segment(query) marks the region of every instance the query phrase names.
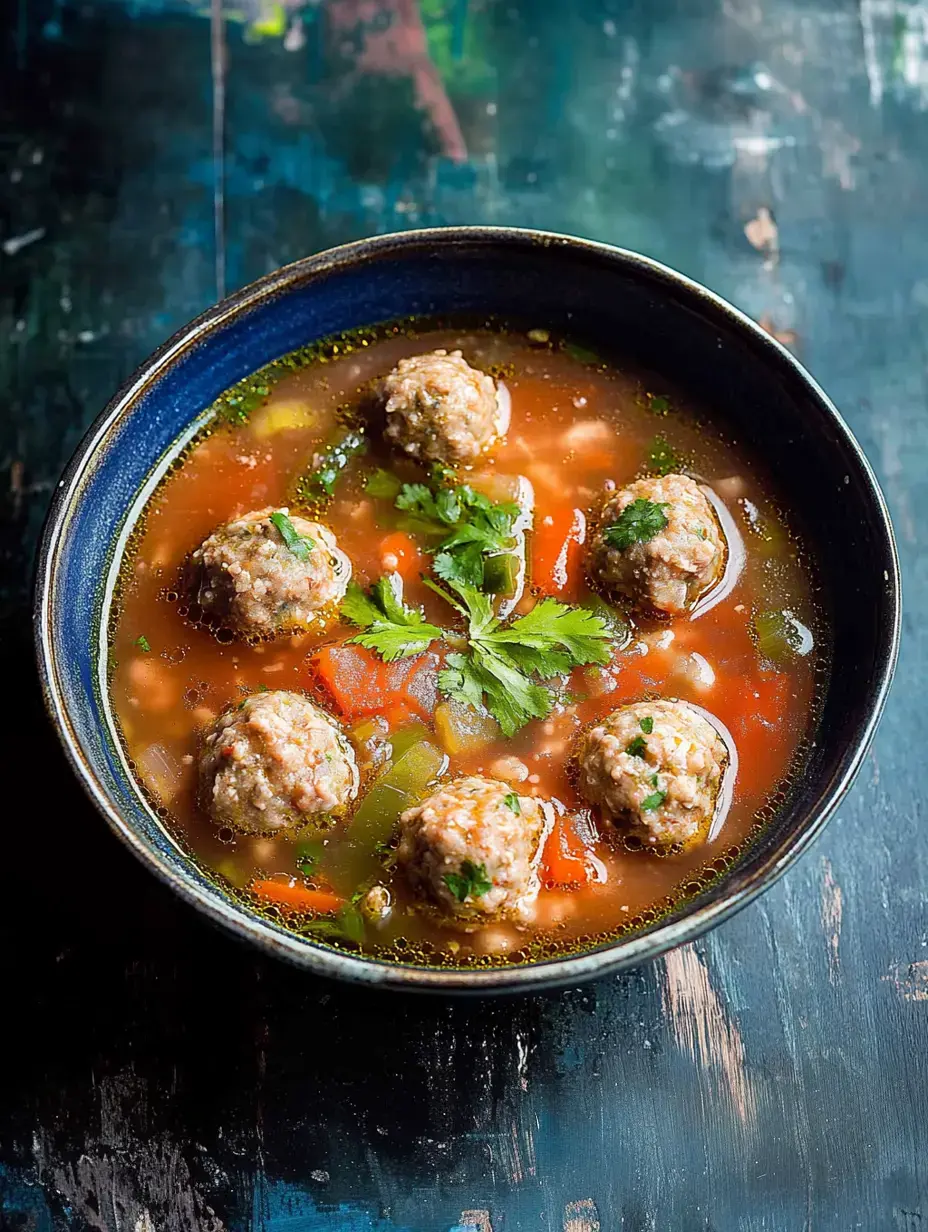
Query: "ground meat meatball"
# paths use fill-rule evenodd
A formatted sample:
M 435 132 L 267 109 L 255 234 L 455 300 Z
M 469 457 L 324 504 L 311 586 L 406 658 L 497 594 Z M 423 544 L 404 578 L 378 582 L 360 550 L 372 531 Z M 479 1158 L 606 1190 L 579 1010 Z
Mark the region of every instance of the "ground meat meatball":
M 421 804 L 402 814 L 398 859 L 414 889 L 440 910 L 445 919 L 466 931 L 501 918 L 523 923 L 532 917 L 540 885 L 537 868 L 549 820 L 543 803 L 530 796 L 518 796 L 509 784 L 475 775 L 451 781 Z
M 386 435 L 414 458 L 450 464 L 472 462 L 488 449 L 508 428 L 508 395 L 490 376 L 470 366 L 459 351 L 439 350 L 401 360 L 384 381 Z
M 350 560 L 339 548 L 332 532 L 322 525 L 294 515 L 287 518 L 304 546 L 290 547 L 270 517 L 275 514 L 289 515 L 287 509 L 267 509 L 246 514 L 217 528 L 191 555 L 187 571 L 187 590 L 206 615 L 218 618 L 243 636 L 274 636 L 324 621 L 344 595 L 352 574 Z
M 220 715 L 205 738 L 199 762 L 201 801 L 215 822 L 247 835 L 299 829 L 311 820 L 321 820 L 344 809 L 357 796 L 358 776 L 353 750 L 333 719 L 301 695 L 285 691 L 272 691 L 252 695 Z
M 686 476 L 673 474 L 639 480 L 616 492 L 604 503 L 590 547 L 589 570 L 594 583 L 609 596 L 625 599 L 646 610 L 672 614 L 687 610 L 721 578 L 727 554 L 723 532 L 711 503 L 699 485 Z M 660 505 L 667 523 L 652 537 L 620 549 L 607 541 L 606 532 L 636 500 Z
M 693 707 L 682 701 L 662 700 L 623 706 L 582 734 L 578 750 L 578 788 L 583 798 L 600 809 L 604 820 L 660 846 L 690 842 L 709 828 L 729 753 L 716 728 Z

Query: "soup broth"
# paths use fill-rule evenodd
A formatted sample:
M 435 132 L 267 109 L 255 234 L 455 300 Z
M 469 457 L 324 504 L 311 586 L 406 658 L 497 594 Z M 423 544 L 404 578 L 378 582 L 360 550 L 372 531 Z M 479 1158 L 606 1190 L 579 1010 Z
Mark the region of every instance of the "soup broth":
M 432 328 L 422 323 L 339 340 L 284 361 L 222 398 L 208 427 L 183 453 L 148 503 L 122 566 L 111 631 L 110 696 L 131 769 L 170 831 L 220 883 L 255 909 L 318 942 L 401 962 L 474 964 L 530 960 L 595 944 L 644 925 L 724 872 L 786 795 L 814 726 L 816 683 L 825 669 L 827 637 L 818 611 L 809 557 L 784 518 L 768 475 L 679 391 L 648 374 L 603 361 L 542 331 Z M 504 627 L 534 609 L 544 596 L 597 615 L 608 629 L 605 662 L 581 664 L 534 685 L 550 689 L 550 712 L 505 735 L 485 707 L 470 711 L 445 691 L 439 673 L 466 651 L 465 622 L 436 568 L 436 536 L 396 503 L 401 484 L 425 484 L 433 495 L 465 484 L 494 501 L 522 502 L 504 582 L 490 602 Z M 375 650 L 352 643 L 360 628 L 342 615 L 270 638 L 246 637 L 202 610 L 184 578 L 184 564 L 220 524 L 268 508 L 330 527 L 361 587 L 398 574 L 404 603 L 451 637 L 421 644 L 422 652 L 386 665 Z M 451 919 L 423 896 L 397 855 L 397 820 L 389 775 L 415 749 L 433 751 L 424 780 L 399 782 L 405 808 L 465 775 L 506 782 L 521 817 L 532 800 L 551 801 L 535 862 L 541 887 L 526 918 Z M 279 689 L 304 696 L 336 719 L 354 754 L 360 782 L 357 798 L 338 816 L 312 814 L 297 828 L 248 834 L 209 816 L 197 775 L 204 740 L 222 714 Z M 583 734 L 628 702 L 673 698 L 711 716 L 729 754 L 711 826 L 694 841 L 661 844 L 604 816 L 579 789 L 576 757 Z M 692 477 L 709 494 L 726 542 L 725 573 L 695 604 L 676 614 L 652 612 L 604 593 L 591 575 L 589 550 L 604 500 L 638 479 L 672 473 Z M 384 439 L 378 384 L 403 357 L 460 349 L 468 364 L 494 377 L 508 393 L 509 427 L 499 444 L 468 465 L 435 469 Z M 481 869 L 462 865 L 443 884 L 479 906 Z M 655 798 L 667 799 L 666 782 L 655 775 Z

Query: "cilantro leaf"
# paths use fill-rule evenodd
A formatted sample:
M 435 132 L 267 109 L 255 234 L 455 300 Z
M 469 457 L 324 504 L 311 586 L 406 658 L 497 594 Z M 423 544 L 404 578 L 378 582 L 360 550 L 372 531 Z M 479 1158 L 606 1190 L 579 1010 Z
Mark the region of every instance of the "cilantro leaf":
M 609 645 L 610 631 L 602 617 L 585 608 L 571 607 L 551 598 L 545 598 L 529 612 L 509 625 L 486 635 L 486 640 L 496 647 L 506 646 L 513 657 L 526 661 L 526 652 L 536 652 L 537 660 L 534 669 L 544 678 L 564 673 L 564 664 L 569 668 L 590 663 L 603 664 L 610 659 Z
M 388 662 L 422 653 L 432 641 L 442 637 L 443 631 L 437 626 L 427 623 L 421 611 L 406 605 L 403 600 L 402 579 L 395 573 L 380 578 L 373 586 L 369 595 L 354 580 L 350 583 L 340 609 L 343 618 L 365 630 L 348 641 L 374 651 Z
M 443 879 L 445 883 L 458 902 L 463 903 L 470 897 L 478 897 L 487 893 L 492 888 L 493 883 L 487 876 L 485 864 L 476 864 L 466 859 L 460 866 L 460 873 L 456 874 L 452 873 L 446 874 Z
M 646 462 L 648 471 L 653 474 L 664 476 L 680 470 L 682 465 L 681 459 L 665 437 L 659 434 L 655 436 L 649 445 Z
M 514 792 L 509 792 L 504 798 L 504 803 L 515 815 L 521 815 L 521 806 L 519 796 Z
M 624 508 L 616 520 L 604 530 L 603 537 L 608 545 L 621 551 L 638 542 L 646 542 L 652 539 L 669 524 L 664 511 L 669 507 L 669 503 L 657 503 L 646 499 L 638 498 Z
M 643 799 L 640 806 L 643 811 L 653 811 L 660 807 L 666 798 L 667 792 L 658 789 Z
M 628 755 L 644 758 L 647 746 L 643 736 L 639 735 L 633 738 L 631 742 L 627 745 L 625 750 Z
M 401 523 L 402 528 L 441 539 L 434 548 L 436 574 L 444 580 L 480 587 L 485 583 L 485 557 L 517 551 L 517 524 L 522 514 L 522 508 L 515 502 L 494 502 L 468 485 L 430 487 L 423 483 L 403 484 L 396 498 L 396 508 L 408 515 Z
M 367 441 L 362 431 L 348 428 L 339 431 L 313 459 L 311 466 L 297 481 L 295 487 L 297 500 L 301 503 L 310 504 L 324 503 L 333 496 L 338 480 L 353 459 L 366 451 Z
M 136 639 L 134 644 L 138 647 L 145 653 L 149 653 L 151 649 L 150 644 L 146 636 L 143 634 Z
M 667 415 L 672 409 L 670 398 L 665 395 L 658 395 L 648 392 L 646 396 L 647 409 L 652 413 L 661 416 Z
M 277 511 L 270 514 L 270 521 L 280 534 L 287 548 L 297 559 L 304 561 L 308 559 L 311 549 L 316 546 L 311 538 L 300 535 L 288 515 L 282 511 Z
M 654 720 L 652 716 L 645 716 L 640 720 L 639 724 L 641 731 L 648 735 L 653 732 L 654 724 Z
M 401 490 L 402 484 L 399 478 L 385 469 L 378 468 L 369 475 L 365 481 L 364 488 L 365 493 L 374 497 L 380 497 L 395 500 Z

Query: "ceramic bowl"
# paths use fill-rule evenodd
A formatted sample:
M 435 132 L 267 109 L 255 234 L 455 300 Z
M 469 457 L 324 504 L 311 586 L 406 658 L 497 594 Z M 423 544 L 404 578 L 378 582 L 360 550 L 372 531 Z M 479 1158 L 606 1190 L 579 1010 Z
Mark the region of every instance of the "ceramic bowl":
M 150 868 L 210 919 L 268 951 L 321 974 L 382 987 L 476 993 L 566 985 L 628 967 L 691 939 L 740 909 L 768 887 L 809 847 L 853 782 L 884 706 L 896 657 L 900 619 L 898 562 L 887 508 L 871 469 L 841 416 L 812 378 L 786 350 L 737 310 L 696 283 L 641 255 L 585 240 L 512 229 L 458 228 L 411 232 L 361 241 L 291 264 L 234 294 L 185 327 L 144 363 L 96 420 L 66 469 L 49 514 L 39 559 L 34 616 L 38 661 L 48 708 L 76 775 L 113 830 Z M 143 502 L 183 441 L 199 428 L 212 401 L 238 379 L 303 344 L 340 331 L 415 315 L 451 317 L 485 314 L 549 328 L 659 371 L 708 407 L 742 444 L 765 459 L 820 561 L 818 581 L 833 622 L 833 657 L 817 736 L 803 779 L 762 836 L 725 878 L 647 930 L 578 955 L 531 965 L 474 970 L 403 967 L 327 948 L 295 936 L 225 895 L 173 842 L 132 781 L 115 736 L 105 690 L 105 620 L 120 555 Z

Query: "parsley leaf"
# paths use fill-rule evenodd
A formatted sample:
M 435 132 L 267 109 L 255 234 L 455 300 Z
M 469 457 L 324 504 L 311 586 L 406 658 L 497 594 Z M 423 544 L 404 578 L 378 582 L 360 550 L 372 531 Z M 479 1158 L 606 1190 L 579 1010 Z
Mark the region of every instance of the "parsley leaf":
M 464 903 L 468 897 L 479 897 L 491 890 L 493 883 L 487 876 L 485 864 L 475 864 L 468 860 L 464 860 L 461 865 L 459 874 L 450 873 L 445 875 L 443 879 L 449 890 L 460 903 Z
M 151 649 L 150 644 L 146 636 L 142 633 L 136 640 L 134 644 L 138 647 L 145 653 L 149 653 Z
M 643 799 L 640 806 L 643 811 L 653 811 L 660 807 L 666 798 L 667 792 L 658 789 Z
M 424 483 L 403 484 L 396 498 L 396 507 L 408 516 L 399 523 L 402 529 L 441 539 L 432 550 L 435 554 L 434 568 L 436 575 L 444 580 L 480 588 L 487 580 L 485 565 L 488 558 L 513 553 L 517 548 L 517 525 L 523 511 L 516 502 L 494 502 L 468 485 L 430 487 Z
M 603 537 L 608 545 L 621 551 L 638 542 L 646 542 L 654 538 L 669 522 L 663 510 L 669 507 L 667 503 L 657 503 L 646 499 L 638 498 L 624 508 L 618 518 L 604 530 Z
M 647 746 L 643 736 L 638 735 L 628 744 L 625 751 L 629 755 L 644 758 Z
M 515 815 L 521 815 L 521 806 L 519 796 L 514 792 L 509 792 L 504 798 L 504 803 Z
M 287 514 L 282 511 L 271 512 L 269 520 L 279 532 L 287 548 L 298 559 L 304 561 L 308 559 L 311 549 L 316 546 L 312 539 L 300 535 Z
M 354 581 L 350 582 L 340 609 L 343 618 L 365 631 L 348 640 L 373 650 L 388 662 L 422 653 L 432 641 L 442 637 L 443 631 L 437 626 L 427 623 L 421 610 L 407 606 L 403 600 L 402 580 L 397 573 L 382 576 L 374 585 L 369 595 Z
M 639 721 L 640 730 L 646 734 L 650 734 L 653 732 L 654 724 L 654 720 L 652 716 L 645 716 Z

